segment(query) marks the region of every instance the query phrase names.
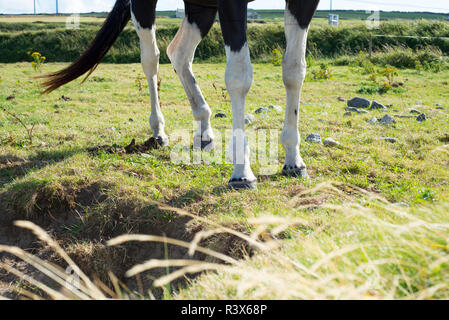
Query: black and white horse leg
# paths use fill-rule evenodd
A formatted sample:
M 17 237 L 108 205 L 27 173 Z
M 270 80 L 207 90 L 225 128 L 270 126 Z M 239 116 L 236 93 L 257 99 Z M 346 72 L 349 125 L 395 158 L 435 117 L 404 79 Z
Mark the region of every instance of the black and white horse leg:
M 283 174 L 304 177 L 308 177 L 306 166 L 299 153 L 300 137 L 298 127 L 299 105 L 301 90 L 306 74 L 306 48 L 308 31 L 308 27 L 319 0 L 311 1 L 296 0 L 287 2 L 285 14 L 285 31 L 287 43 L 287 47 L 283 61 L 283 79 L 286 89 L 286 110 L 284 122 L 284 127 L 281 136 L 281 141 L 286 153 L 285 163 L 283 169 Z
M 185 3 L 185 18 L 178 32 L 173 40 L 167 48 L 167 53 L 177 74 L 184 88 L 192 108 L 193 115 L 198 124 L 198 129 L 194 137 L 194 145 L 197 146 L 201 145 L 201 148 L 211 149 L 214 136 L 210 121 L 211 111 L 209 106 L 205 100 L 200 88 L 195 79 L 192 69 L 192 65 L 196 48 L 201 41 L 207 34 L 210 30 L 215 20 L 217 12 L 217 8 L 211 8 Z
M 151 103 L 151 114 L 149 120 L 153 133 L 153 137 L 156 138 L 159 143 L 164 146 L 168 144 L 168 138 L 164 131 L 165 121 L 162 113 L 160 107 L 158 95 L 158 75 L 159 59 L 160 53 L 156 41 L 156 33 L 155 22 L 156 6 L 157 0 L 131 0 L 131 10 L 132 20 L 140 40 L 141 55 L 141 59 L 143 70 L 147 78 L 149 87 Z
M 245 132 L 244 114 L 245 108 L 245 100 L 251 86 L 253 73 L 248 45 L 246 36 L 247 4 L 247 0 L 219 0 L 219 9 L 220 21 L 225 44 L 227 59 L 227 64 L 225 77 L 226 87 L 231 99 L 233 112 L 233 135 L 230 142 L 229 152 L 234 164 L 234 170 L 231 178 L 229 182 L 229 186 L 236 189 L 251 188 L 256 188 L 257 180 L 252 171 L 250 166 L 249 147 Z

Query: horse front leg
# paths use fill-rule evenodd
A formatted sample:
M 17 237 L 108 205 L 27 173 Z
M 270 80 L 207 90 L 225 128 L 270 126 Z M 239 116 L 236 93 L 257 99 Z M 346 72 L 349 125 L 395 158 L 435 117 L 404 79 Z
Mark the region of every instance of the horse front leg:
M 283 169 L 284 175 L 303 177 L 308 177 L 306 166 L 299 152 L 300 140 L 298 125 L 300 94 L 306 74 L 306 51 L 308 28 L 314 12 L 318 4 L 318 0 L 313 0 L 308 2 L 292 1 L 288 2 L 285 12 L 285 31 L 287 43 L 287 47 L 283 61 L 283 80 L 286 90 L 286 109 L 283 130 L 281 136 L 281 142 L 286 152 L 285 163 Z
M 247 0 L 219 0 L 219 11 L 220 19 L 225 45 L 227 60 L 227 64 L 225 76 L 226 87 L 231 99 L 233 114 L 233 133 L 229 147 L 229 152 L 234 165 L 234 170 L 229 183 L 230 188 L 241 189 L 256 188 L 257 184 L 257 180 L 252 171 L 250 165 L 250 152 L 245 132 L 244 114 L 245 110 L 245 102 L 246 96 L 250 89 L 252 81 L 253 70 L 250 58 L 250 54 L 246 36 L 247 4 Z

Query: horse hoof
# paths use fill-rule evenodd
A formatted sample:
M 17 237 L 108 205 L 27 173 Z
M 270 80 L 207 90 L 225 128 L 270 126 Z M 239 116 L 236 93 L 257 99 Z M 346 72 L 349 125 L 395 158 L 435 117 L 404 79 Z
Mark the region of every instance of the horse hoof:
M 309 178 L 308 172 L 306 167 L 288 166 L 284 166 L 282 170 L 282 174 L 288 177 L 308 178 Z
M 213 150 L 214 146 L 213 140 L 209 140 L 207 141 L 201 141 L 201 150 L 203 150 L 207 152 L 209 152 Z
M 257 188 L 257 180 L 251 180 L 253 181 L 248 180 L 245 178 L 241 178 L 237 179 L 231 179 L 228 183 L 228 187 L 233 190 L 244 190 L 249 189 L 256 190 Z
M 160 137 L 156 137 L 155 139 L 157 142 L 161 147 L 165 147 L 168 146 L 169 142 L 169 141 L 168 137 L 164 137 L 158 136 Z

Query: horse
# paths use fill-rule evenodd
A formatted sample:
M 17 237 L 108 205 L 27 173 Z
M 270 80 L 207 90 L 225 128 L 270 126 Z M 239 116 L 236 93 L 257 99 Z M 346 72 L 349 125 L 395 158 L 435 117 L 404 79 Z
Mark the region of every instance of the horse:
M 218 14 L 225 46 L 227 62 L 225 77 L 226 89 L 231 99 L 233 116 L 233 133 L 228 147 L 234 167 L 228 186 L 234 189 L 257 189 L 257 180 L 250 167 L 249 147 L 245 132 L 245 100 L 252 83 L 253 72 L 247 38 L 247 13 L 249 0 L 184 0 L 185 8 L 185 17 L 176 35 L 167 48 L 167 54 L 189 100 L 194 118 L 198 124 L 198 128 L 194 134 L 194 141 L 200 142 L 201 148 L 208 150 L 213 147 L 214 136 L 210 120 L 211 110 L 203 95 L 192 71 L 192 65 L 196 48 L 212 27 Z M 87 73 L 86 78 L 94 71 L 130 20 L 132 20 L 140 41 L 142 67 L 148 81 L 151 104 L 151 111 L 149 122 L 155 140 L 162 146 L 168 145 L 169 139 L 165 132 L 165 121 L 160 107 L 158 95 L 158 73 L 160 52 L 156 40 L 156 8 L 157 0 L 117 0 L 106 20 L 87 50 L 74 63 L 59 71 L 44 75 L 44 93 L 49 93 Z M 285 150 L 285 160 L 282 172 L 286 176 L 308 177 L 307 168 L 299 152 L 300 138 L 298 127 L 298 111 L 301 91 L 306 74 L 306 46 L 309 27 L 320 0 L 286 0 L 285 19 L 286 51 L 282 62 L 283 80 L 286 91 L 286 103 L 284 124 L 281 136 L 281 142 Z

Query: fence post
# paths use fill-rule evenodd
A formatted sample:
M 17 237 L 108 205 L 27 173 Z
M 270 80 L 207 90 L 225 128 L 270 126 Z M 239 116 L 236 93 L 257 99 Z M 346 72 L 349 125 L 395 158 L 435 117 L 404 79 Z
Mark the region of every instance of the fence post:
M 370 33 L 369 42 L 369 55 L 370 59 L 372 57 L 373 45 L 373 40 L 372 33 Z

